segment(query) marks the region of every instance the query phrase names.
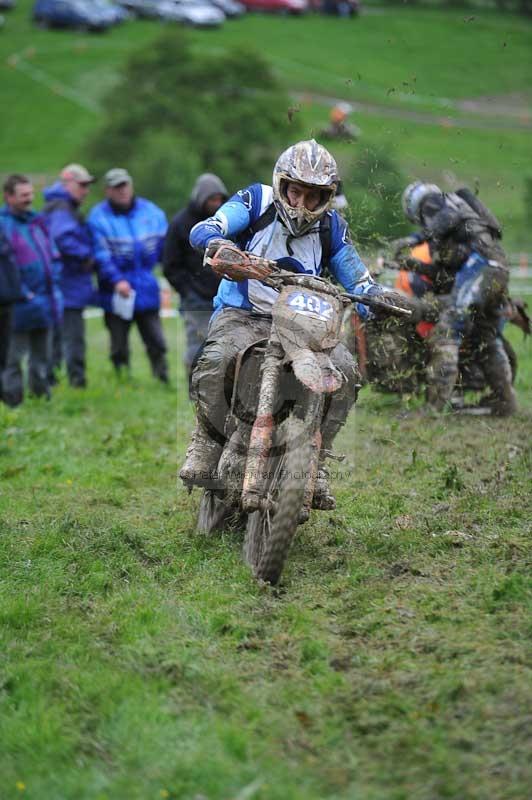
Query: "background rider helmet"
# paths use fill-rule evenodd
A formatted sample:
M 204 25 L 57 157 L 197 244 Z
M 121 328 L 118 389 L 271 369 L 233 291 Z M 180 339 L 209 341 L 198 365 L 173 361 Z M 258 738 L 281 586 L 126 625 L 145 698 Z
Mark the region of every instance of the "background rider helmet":
M 416 181 L 408 185 L 404 191 L 402 197 L 402 208 L 407 218 L 413 223 L 418 225 L 422 224 L 421 217 L 421 207 L 424 200 L 430 195 L 438 194 L 442 196 L 442 191 L 437 185 L 425 183 L 420 181 Z

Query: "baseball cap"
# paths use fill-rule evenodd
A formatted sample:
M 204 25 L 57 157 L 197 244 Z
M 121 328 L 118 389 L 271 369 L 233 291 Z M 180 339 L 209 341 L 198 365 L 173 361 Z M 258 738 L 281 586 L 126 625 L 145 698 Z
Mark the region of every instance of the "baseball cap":
M 74 180 L 80 183 L 92 183 L 97 179 L 92 175 L 91 175 L 85 167 L 79 164 L 74 163 L 66 166 L 61 170 L 60 178 L 64 180 Z
M 132 183 L 132 178 L 126 169 L 120 168 L 112 168 L 105 174 L 104 179 L 106 186 L 111 187 L 116 187 L 120 185 L 126 183 Z

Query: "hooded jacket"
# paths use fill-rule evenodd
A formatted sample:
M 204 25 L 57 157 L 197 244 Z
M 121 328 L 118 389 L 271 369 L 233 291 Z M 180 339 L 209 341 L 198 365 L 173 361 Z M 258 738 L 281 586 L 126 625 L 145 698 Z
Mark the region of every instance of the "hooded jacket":
M 22 332 L 45 328 L 61 323 L 63 308 L 62 294 L 60 289 L 61 263 L 58 252 L 50 235 L 43 216 L 33 211 L 29 211 L 18 214 L 13 213 L 7 205 L 0 209 L 0 223 L 9 242 L 19 271 L 23 300 L 14 304 L 13 319 L 13 329 L 17 332 Z
M 71 196 L 59 181 L 45 189 L 43 193 L 46 204 L 43 211 L 50 232 L 60 253 L 63 266 L 61 282 L 65 308 L 80 309 L 96 301 L 91 274 L 94 268 L 92 239 L 89 227 L 79 209 L 79 205 Z
M 204 300 L 211 301 L 218 291 L 220 280 L 210 268 L 204 267 L 202 255 L 190 246 L 189 237 L 192 227 L 209 216 L 205 208 L 206 201 L 213 195 L 222 194 L 225 201 L 228 197 L 227 189 L 221 179 L 209 172 L 199 176 L 192 191 L 188 206 L 180 211 L 171 222 L 165 242 L 163 257 L 163 267 L 164 275 L 182 298 L 195 294 Z
M 129 209 L 123 211 L 116 208 L 107 200 L 100 203 L 91 210 L 88 220 L 94 242 L 94 254 L 97 262 L 100 292 L 100 303 L 106 311 L 112 311 L 112 297 L 115 285 L 122 280 L 127 280 L 136 293 L 134 313 L 158 310 L 160 306 L 159 285 L 152 271 L 161 259 L 163 244 L 167 229 L 166 217 L 163 211 L 150 201 L 137 196 Z

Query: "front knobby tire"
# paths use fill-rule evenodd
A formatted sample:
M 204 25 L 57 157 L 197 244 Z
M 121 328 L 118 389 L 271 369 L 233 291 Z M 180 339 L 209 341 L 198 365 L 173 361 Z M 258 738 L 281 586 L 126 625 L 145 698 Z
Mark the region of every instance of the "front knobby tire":
M 274 585 L 278 583 L 296 531 L 304 499 L 311 449 L 309 436 L 302 421 L 291 416 L 283 425 L 284 431 L 285 450 L 282 455 L 271 457 L 268 461 L 267 470 L 270 477 L 267 494 L 272 503 L 272 508 L 267 511 L 260 510 L 249 515 L 247 524 L 244 548 L 245 559 L 252 568 L 256 578 Z

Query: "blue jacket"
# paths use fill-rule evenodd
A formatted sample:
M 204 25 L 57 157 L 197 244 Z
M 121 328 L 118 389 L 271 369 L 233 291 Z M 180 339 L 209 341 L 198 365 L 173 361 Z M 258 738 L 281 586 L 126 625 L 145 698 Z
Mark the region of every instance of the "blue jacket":
M 235 240 L 244 250 L 278 261 L 282 267 L 310 274 L 321 275 L 323 257 L 318 224 L 302 237 L 289 237 L 288 231 L 277 217 L 268 225 L 254 234 L 248 230 L 273 202 L 272 187 L 256 183 L 238 192 L 211 217 L 195 225 L 191 230 L 190 243 L 194 247 L 203 251 L 212 238 L 227 238 Z M 346 222 L 336 211 L 329 211 L 331 242 L 330 258 L 328 266 L 332 275 L 352 294 L 381 294 L 382 288 L 374 282 L 351 242 Z M 223 279 L 214 302 L 215 313 L 227 306 L 267 312 L 275 300 L 276 292 L 255 280 L 235 282 Z M 362 317 L 368 317 L 368 308 L 358 303 L 357 309 Z
M 148 200 L 136 197 L 130 211 L 122 212 L 116 209 L 106 200 L 94 207 L 89 215 L 88 220 L 93 236 L 99 278 L 100 294 L 100 302 L 105 310 L 110 311 L 114 286 L 121 280 L 127 280 L 136 293 L 134 312 L 140 312 L 159 309 L 160 303 L 158 282 L 152 272 L 155 266 L 161 259 L 163 246 L 167 228 L 167 221 L 164 212 Z
M 59 251 L 63 265 L 61 284 L 65 308 L 81 309 L 97 301 L 91 274 L 94 268 L 92 238 L 89 227 L 80 212 L 79 207 L 59 181 L 43 191 L 46 204 L 43 211 L 51 235 Z
M 60 324 L 62 320 L 63 304 L 60 281 L 62 267 L 58 252 L 50 235 L 43 216 L 33 211 L 15 215 L 5 205 L 0 211 L 0 223 L 10 243 L 20 275 L 23 300 L 14 304 L 13 311 L 13 327 L 15 331 L 20 332 L 50 327 L 54 324 Z

